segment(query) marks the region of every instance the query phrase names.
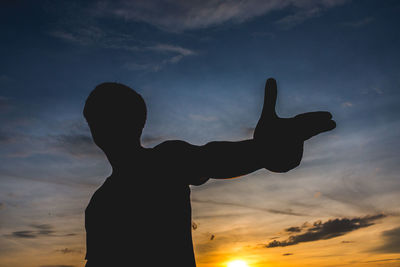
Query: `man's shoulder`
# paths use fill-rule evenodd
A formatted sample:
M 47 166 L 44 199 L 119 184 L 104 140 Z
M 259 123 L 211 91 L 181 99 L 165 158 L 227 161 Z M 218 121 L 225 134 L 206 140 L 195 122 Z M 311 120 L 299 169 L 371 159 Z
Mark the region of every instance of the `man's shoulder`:
M 185 141 L 179 140 L 169 140 L 161 143 L 153 148 L 155 151 L 166 152 L 180 152 L 191 151 L 197 147 L 197 146 L 191 144 Z

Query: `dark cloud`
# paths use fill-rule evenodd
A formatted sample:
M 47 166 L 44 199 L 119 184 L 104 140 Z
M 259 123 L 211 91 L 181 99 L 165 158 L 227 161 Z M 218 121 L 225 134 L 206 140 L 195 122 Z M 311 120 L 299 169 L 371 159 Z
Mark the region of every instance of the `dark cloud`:
M 82 253 L 82 250 L 80 249 L 73 249 L 66 248 L 62 249 L 56 250 L 56 252 L 59 252 L 63 254 L 78 253 L 80 253 L 78 254 Z
M 284 230 L 287 232 L 291 232 L 292 233 L 297 232 L 301 232 L 301 227 L 296 227 L 298 226 L 295 227 L 291 227 Z
M 284 253 L 286 254 L 282 254 L 282 256 L 289 256 L 294 254 L 292 253 Z
M 47 224 L 31 224 L 33 225 L 29 225 L 33 228 L 35 228 L 35 230 L 30 230 L 16 231 L 11 233 L 11 236 L 17 238 L 36 238 L 42 236 L 56 236 L 54 235 L 55 231 L 51 229 L 53 228 L 51 225 Z
M 20 238 L 36 238 L 37 236 L 37 234 L 33 231 L 26 230 L 24 231 L 18 231 L 14 232 L 11 234 L 13 237 Z
M 193 220 L 192 225 L 192 229 L 195 230 L 198 228 L 197 222 L 196 224 Z
M 398 228 L 393 228 L 393 229 L 382 232 L 382 237 L 384 241 L 383 245 L 373 250 L 377 252 L 388 253 L 400 253 L 400 227 L 396 227 Z
M 73 233 L 70 233 L 62 235 L 63 236 L 75 236 L 78 234 Z
M 282 241 L 274 240 L 266 245 L 267 248 L 280 247 L 284 247 L 304 242 L 308 242 L 329 239 L 340 236 L 355 230 L 373 225 L 373 221 L 386 217 L 386 215 L 382 214 L 377 214 L 377 215 L 361 217 L 351 219 L 345 218 L 339 219 L 329 220 L 325 222 L 318 221 L 313 224 L 305 233 L 297 235 L 292 235 L 286 240 Z

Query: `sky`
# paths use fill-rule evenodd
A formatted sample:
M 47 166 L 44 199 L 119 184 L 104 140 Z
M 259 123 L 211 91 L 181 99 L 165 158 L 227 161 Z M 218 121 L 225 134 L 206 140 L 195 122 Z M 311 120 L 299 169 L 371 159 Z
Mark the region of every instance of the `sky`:
M 84 211 L 92 194 L 112 171 L 105 157 L 93 143 L 82 113 L 85 98 L 97 84 L 107 81 L 124 83 L 141 94 L 147 103 L 148 116 L 142 139 L 144 147 L 152 147 L 165 140 L 180 139 L 198 145 L 217 140 L 242 140 L 251 138 L 262 108 L 264 83 L 267 78 L 274 77 L 278 84 L 277 113 L 284 118 L 308 111 L 327 110 L 333 114 L 338 128 L 306 142 L 302 164 L 286 174 L 276 174 L 263 169 L 238 179 L 212 180 L 201 186 L 192 187 L 193 236 L 198 267 L 225 267 L 234 260 L 246 262 L 249 267 L 280 266 L 400 266 L 400 141 L 400 38 L 400 1 L 390 0 L 210 0 L 202 1 L 166 0 L 128 1 L 124 0 L 68 1 L 43 1 L 1 1 L 0 9 L 0 266 L 43 267 L 75 267 L 84 265 L 85 242 Z M 163 246 L 154 245 L 155 252 Z

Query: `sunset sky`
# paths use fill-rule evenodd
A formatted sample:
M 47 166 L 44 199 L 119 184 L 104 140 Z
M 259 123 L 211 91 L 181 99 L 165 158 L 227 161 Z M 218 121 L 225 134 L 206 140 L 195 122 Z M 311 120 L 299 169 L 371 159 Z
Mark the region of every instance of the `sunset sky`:
M 152 147 L 165 140 L 180 139 L 198 145 L 217 140 L 243 140 L 251 137 L 262 108 L 264 83 L 267 78 L 274 77 L 278 83 L 277 113 L 286 118 L 306 111 L 327 110 L 333 114 L 338 128 L 306 142 L 303 161 L 299 167 L 285 174 L 277 174 L 261 170 L 238 179 L 210 181 L 201 186 L 192 187 L 193 236 L 198 267 L 227 267 L 231 261 L 242 261 L 250 267 L 287 266 L 400 266 L 400 18 L 400 2 L 395 0 L 192 0 L 165 0 L 129 1 L 125 0 L 63 1 L 0 1 L 0 267 L 79 267 L 84 265 L 85 244 L 84 211 L 91 196 L 112 171 L 104 155 L 92 142 L 82 111 L 86 97 L 97 84 L 107 81 L 124 83 L 142 94 L 147 104 L 148 118 L 142 138 L 144 147 Z M 154 244 L 154 255 L 173 239 Z M 160 227 L 169 218 L 160 218 Z

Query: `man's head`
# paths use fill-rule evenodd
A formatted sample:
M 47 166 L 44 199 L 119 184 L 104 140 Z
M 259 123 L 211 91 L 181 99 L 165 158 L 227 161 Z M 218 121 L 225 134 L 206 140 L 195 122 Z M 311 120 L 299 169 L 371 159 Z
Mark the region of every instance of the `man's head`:
M 127 145 L 139 143 L 141 134 L 146 120 L 146 106 L 142 97 L 132 89 L 122 84 L 116 83 L 102 83 L 95 88 L 90 94 L 86 101 L 83 114 L 89 125 L 95 143 L 106 153 L 111 149 L 120 147 L 120 145 Z

